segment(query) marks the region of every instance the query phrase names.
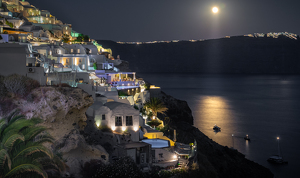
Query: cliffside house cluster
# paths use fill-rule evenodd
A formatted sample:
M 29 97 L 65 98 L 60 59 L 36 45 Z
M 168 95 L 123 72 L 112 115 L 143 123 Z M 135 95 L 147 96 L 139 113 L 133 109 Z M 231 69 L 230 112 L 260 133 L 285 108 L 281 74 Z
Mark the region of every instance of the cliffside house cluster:
M 152 165 L 167 166 L 173 166 L 177 165 L 179 153 L 174 151 L 175 142 L 171 140 L 160 132 L 152 128 L 146 124 L 146 119 L 140 114 L 140 110 L 145 102 L 150 99 L 150 92 L 144 89 L 145 82 L 141 79 L 136 79 L 136 73 L 125 70 L 119 67 L 122 62 L 119 58 L 113 59 L 111 49 L 105 49 L 94 40 L 78 41 L 79 34 L 73 30 L 71 24 L 64 24 L 49 12 L 45 10 L 40 10 L 29 3 L 25 1 L 11 0 L 0 0 L 0 75 L 6 76 L 14 73 L 26 76 L 39 81 L 41 85 L 58 85 L 62 83 L 66 83 L 73 87 L 79 87 L 94 97 L 94 103 L 86 112 L 89 117 L 93 117 L 95 122 L 95 128 L 107 127 L 111 129 L 115 135 L 127 135 L 131 138 L 126 143 L 119 141 L 116 150 L 113 154 L 117 156 L 125 155 L 130 156 L 134 159 L 136 163 L 146 170 Z M 153 95 L 161 92 L 154 87 L 153 90 Z M 191 152 L 184 154 L 188 156 Z M 68 40 L 63 40 L 68 36 Z

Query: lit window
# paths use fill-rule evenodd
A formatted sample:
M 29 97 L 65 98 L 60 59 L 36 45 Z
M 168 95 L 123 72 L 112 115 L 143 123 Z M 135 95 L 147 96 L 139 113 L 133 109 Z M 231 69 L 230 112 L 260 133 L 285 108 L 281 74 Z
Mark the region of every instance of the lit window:
M 73 49 L 71 49 L 71 53 L 73 53 Z
M 105 114 L 102 115 L 102 120 L 105 120 Z
M 132 120 L 132 116 L 126 116 L 126 126 L 132 126 L 133 124 Z
M 120 116 L 116 116 L 115 119 L 115 126 L 122 126 L 122 117 Z
M 92 50 L 90 50 L 89 53 L 92 53 Z
M 80 53 L 80 49 L 77 49 L 77 52 Z

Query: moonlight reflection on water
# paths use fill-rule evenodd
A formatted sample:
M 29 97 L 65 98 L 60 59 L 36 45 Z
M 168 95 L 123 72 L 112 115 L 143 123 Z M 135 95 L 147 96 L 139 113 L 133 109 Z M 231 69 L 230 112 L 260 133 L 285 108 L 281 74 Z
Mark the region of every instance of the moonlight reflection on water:
M 194 126 L 210 138 L 220 144 L 225 146 L 232 147 L 234 142 L 234 148 L 245 155 L 249 159 L 262 165 L 268 168 L 274 173 L 276 177 L 297 177 L 298 173 L 299 152 L 300 142 L 295 141 L 295 138 L 300 138 L 300 122 L 299 118 L 300 114 L 300 76 L 286 75 L 244 75 L 240 76 L 234 75 L 214 75 L 192 74 L 143 74 L 144 79 L 156 85 L 161 87 L 162 91 L 176 98 L 187 101 L 194 118 Z M 266 161 L 272 155 L 278 153 L 276 137 L 280 135 L 280 147 L 285 159 L 290 163 L 287 165 L 272 165 Z M 221 132 L 215 133 L 212 128 L 216 124 L 221 128 Z M 251 139 L 250 142 L 243 139 L 247 133 Z

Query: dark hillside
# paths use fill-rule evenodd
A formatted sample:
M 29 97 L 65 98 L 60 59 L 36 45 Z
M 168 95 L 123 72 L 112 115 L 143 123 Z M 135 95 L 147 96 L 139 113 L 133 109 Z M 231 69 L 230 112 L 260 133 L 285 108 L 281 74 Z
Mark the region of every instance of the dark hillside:
M 103 47 L 112 49 L 114 56 L 120 55 L 121 59 L 129 62 L 131 70 L 138 72 L 179 72 L 186 73 L 190 72 L 207 73 L 246 73 L 263 74 L 286 73 L 300 73 L 300 40 L 293 40 L 282 36 L 276 39 L 274 38 L 253 38 L 241 36 L 235 37 L 193 42 L 185 41 L 166 43 L 142 44 L 120 44 L 110 41 L 99 40 L 98 43 L 103 45 Z

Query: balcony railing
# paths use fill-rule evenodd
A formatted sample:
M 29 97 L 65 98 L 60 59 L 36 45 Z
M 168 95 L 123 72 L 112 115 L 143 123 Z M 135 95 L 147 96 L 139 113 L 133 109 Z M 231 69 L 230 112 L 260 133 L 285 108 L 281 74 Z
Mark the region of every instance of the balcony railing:
M 116 82 L 112 82 L 111 85 L 111 86 L 115 87 L 120 86 L 136 86 L 135 81 L 114 81 Z

